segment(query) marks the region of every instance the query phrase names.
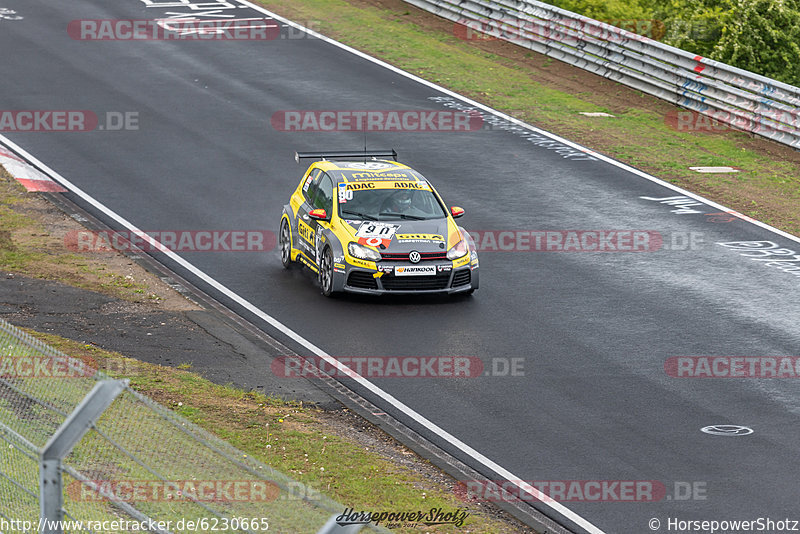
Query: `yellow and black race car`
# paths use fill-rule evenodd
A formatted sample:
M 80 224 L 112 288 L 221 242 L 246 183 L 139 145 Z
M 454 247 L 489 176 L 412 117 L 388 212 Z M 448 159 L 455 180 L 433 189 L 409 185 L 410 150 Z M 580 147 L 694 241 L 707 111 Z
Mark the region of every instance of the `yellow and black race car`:
M 479 285 L 477 252 L 470 235 L 453 220 L 465 214 L 459 207 L 447 208 L 439 195 L 421 174 L 407 166 L 396 162 L 397 153 L 392 151 L 296 153 L 296 161 L 306 158 L 322 160 L 312 163 L 283 209 L 279 234 L 281 257 L 284 268 L 299 262 L 317 273 L 323 294 L 327 296 L 342 292 L 375 294 L 444 293 L 471 294 Z M 392 157 L 394 161 L 379 158 Z

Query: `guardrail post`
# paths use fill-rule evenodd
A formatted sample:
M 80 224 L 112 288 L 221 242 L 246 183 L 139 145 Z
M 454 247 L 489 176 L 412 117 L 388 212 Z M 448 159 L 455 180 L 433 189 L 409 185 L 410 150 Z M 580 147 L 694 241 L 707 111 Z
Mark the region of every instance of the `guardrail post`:
M 94 387 L 50 438 L 39 454 L 40 512 L 40 532 L 44 534 L 63 534 L 63 488 L 61 468 L 62 460 L 82 438 L 128 384 L 128 380 L 105 380 L 97 383 Z

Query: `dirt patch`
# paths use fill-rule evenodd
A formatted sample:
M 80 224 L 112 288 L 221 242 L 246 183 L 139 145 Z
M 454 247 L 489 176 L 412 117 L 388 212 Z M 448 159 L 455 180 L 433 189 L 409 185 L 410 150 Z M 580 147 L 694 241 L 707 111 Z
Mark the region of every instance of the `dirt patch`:
M 37 193 L 28 192 L 0 166 L 0 238 L 0 251 L 17 253 L 0 264 L 6 275 L 16 272 L 44 279 L 59 281 L 75 286 L 96 291 L 142 305 L 153 311 L 184 311 L 200 309 L 197 305 L 173 290 L 157 276 L 149 272 L 121 253 L 110 253 L 74 252 L 65 244 L 67 236 L 86 229 L 77 221 L 68 216 Z

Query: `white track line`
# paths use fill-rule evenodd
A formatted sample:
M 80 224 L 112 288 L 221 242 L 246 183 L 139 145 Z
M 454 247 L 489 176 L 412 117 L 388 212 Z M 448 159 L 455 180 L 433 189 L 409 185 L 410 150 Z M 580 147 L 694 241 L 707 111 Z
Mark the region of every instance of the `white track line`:
M 44 170 L 54 179 L 110 218 L 164 252 L 168 257 L 224 295 L 313 353 L 343 372 L 353 376 L 355 381 L 448 443 L 496 473 L 553 510 L 592 534 L 605 534 L 602 530 L 569 509 L 552 499 L 501 466 L 438 426 L 397 399 L 340 363 L 321 349 L 194 266 L 150 237 L 124 218 L 114 212 L 61 176 L 42 162 L 1 134 L 0 139 L 8 146 Z M 310 35 L 417 82 L 523 127 L 593 156 L 627 171 L 723 211 L 727 211 L 763 228 L 799 243 L 799 238 L 758 221 L 752 220 L 730 209 L 575 143 L 538 128 L 423 79 L 300 25 L 245 0 L 239 2 Z

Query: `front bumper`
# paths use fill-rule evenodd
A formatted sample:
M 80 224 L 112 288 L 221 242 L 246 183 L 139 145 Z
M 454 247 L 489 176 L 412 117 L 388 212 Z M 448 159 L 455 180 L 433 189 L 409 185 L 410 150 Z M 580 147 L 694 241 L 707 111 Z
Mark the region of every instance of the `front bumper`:
M 444 265 L 436 265 L 437 271 L 434 275 L 396 276 L 394 267 L 408 267 L 413 265 L 409 264 L 395 264 L 387 265 L 379 264 L 379 272 L 383 273 L 376 278 L 374 271 L 348 265 L 346 272 L 339 276 L 343 278 L 342 290 L 347 292 L 378 295 L 385 294 L 453 294 L 467 292 L 478 288 L 478 268 L 467 266 L 452 269 L 452 264 Z

